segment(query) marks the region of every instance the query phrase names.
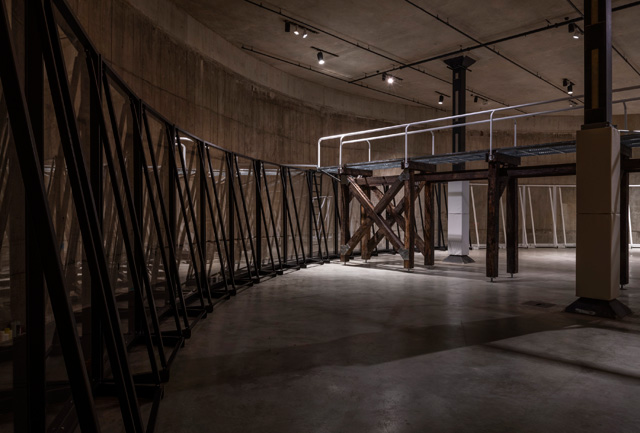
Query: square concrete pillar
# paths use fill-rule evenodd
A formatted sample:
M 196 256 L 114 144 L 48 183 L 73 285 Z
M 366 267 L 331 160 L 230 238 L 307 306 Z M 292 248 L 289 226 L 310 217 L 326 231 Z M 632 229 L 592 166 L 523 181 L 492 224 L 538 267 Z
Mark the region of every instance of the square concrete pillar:
M 577 134 L 577 241 L 576 264 L 576 296 L 597 300 L 610 301 L 619 296 L 620 254 L 620 141 L 619 132 L 613 127 L 581 130 Z
M 620 275 L 620 214 L 578 214 L 577 219 L 578 238 L 576 256 L 576 296 L 609 301 L 619 297 Z

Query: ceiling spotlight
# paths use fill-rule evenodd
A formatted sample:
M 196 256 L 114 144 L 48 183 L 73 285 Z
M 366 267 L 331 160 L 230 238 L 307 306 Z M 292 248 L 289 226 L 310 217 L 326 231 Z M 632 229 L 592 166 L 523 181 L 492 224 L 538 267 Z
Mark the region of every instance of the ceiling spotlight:
M 442 105 L 444 100 L 444 96 L 442 94 L 440 95 L 439 96 L 438 104 L 441 105 Z
M 291 23 L 289 21 L 285 21 L 285 32 L 289 33 L 291 30 Z
M 293 32 L 297 37 L 300 33 L 299 29 L 297 25 L 294 26 L 294 32 Z
M 573 87 L 574 83 L 569 80 L 570 79 L 564 78 L 563 81 L 563 86 L 566 87 L 567 87 L 567 94 L 572 95 L 573 93 Z
M 325 62 L 323 55 L 323 54 L 320 50 L 317 54 L 318 63 L 321 65 L 323 65 Z
M 573 39 L 579 39 L 580 37 L 583 33 L 581 29 L 576 24 L 572 23 L 568 25 L 568 31 L 572 36 Z
M 474 103 L 478 103 L 478 97 L 476 94 L 474 97 Z
M 307 30 L 305 29 L 304 28 L 303 34 L 303 38 L 307 38 L 308 36 Z

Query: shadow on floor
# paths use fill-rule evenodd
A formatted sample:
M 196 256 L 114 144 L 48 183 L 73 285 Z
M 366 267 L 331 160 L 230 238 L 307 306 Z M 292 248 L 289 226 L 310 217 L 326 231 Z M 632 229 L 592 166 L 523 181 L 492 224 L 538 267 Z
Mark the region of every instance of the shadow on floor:
M 307 371 L 318 367 L 329 366 L 374 365 L 427 354 L 469 346 L 485 344 L 508 338 L 534 333 L 561 329 L 571 326 L 586 326 L 594 319 L 560 313 L 547 313 L 469 322 L 461 324 L 441 325 L 413 328 L 406 327 L 383 332 L 354 335 L 326 342 L 296 346 L 275 348 L 244 353 L 193 359 L 182 359 L 180 371 L 211 371 L 211 375 L 205 377 L 199 376 L 199 386 L 209 386 L 219 384 L 236 384 L 253 381 L 260 378 L 275 375 Z M 184 387 L 192 388 L 193 384 L 184 383 Z

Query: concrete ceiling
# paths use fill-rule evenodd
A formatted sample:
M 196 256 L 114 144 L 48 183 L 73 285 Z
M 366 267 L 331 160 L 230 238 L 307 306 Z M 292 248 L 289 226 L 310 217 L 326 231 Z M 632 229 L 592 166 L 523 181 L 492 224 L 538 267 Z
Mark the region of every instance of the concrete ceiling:
M 438 92 L 451 95 L 451 72 L 443 62 L 443 58 L 455 57 L 457 51 L 514 35 L 581 17 L 582 0 L 498 0 L 482 1 L 460 0 L 276 0 L 272 3 L 258 0 L 172 0 L 181 8 L 225 39 L 269 64 L 290 74 L 344 91 L 390 101 L 424 105 L 451 110 L 451 99 L 446 97 L 443 106 L 437 106 Z M 572 39 L 565 24 L 504 42 L 463 52 L 477 61 L 467 76 L 468 97 L 466 110 L 473 111 L 567 96 L 562 87 L 563 77 L 572 80 L 576 94 L 581 94 L 583 87 L 583 39 Z M 613 8 L 634 4 L 613 14 L 613 83 L 613 89 L 640 84 L 640 7 L 632 0 L 612 0 Z M 309 28 L 307 39 L 284 32 L 286 20 Z M 400 79 L 391 85 L 383 81 L 380 73 L 387 71 Z M 316 47 L 323 50 L 326 64 L 318 65 Z M 630 103 L 629 111 L 640 112 L 640 103 Z M 481 98 L 476 104 L 471 94 L 477 94 L 489 101 L 484 105 Z M 411 68 L 403 66 L 435 57 L 439 58 L 418 64 Z M 583 30 L 584 21 L 576 23 Z

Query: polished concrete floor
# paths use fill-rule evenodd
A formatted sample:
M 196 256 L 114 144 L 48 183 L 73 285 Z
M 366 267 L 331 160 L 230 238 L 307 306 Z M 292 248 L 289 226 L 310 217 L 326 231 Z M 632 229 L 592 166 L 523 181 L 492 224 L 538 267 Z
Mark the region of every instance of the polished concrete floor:
M 640 315 L 617 322 L 561 312 L 574 298 L 575 250 L 520 250 L 520 273 L 513 278 L 502 277 L 491 284 L 484 275 L 484 251 L 473 251 L 474 265 L 443 264 L 444 253 L 437 254 L 434 268 L 405 272 L 397 256 L 378 256 L 366 264 L 357 259 L 344 266 L 336 263 L 312 267 L 261 283 L 219 307 L 201 323 L 176 359 L 159 413 L 157 432 L 365 432 L 640 432 Z M 621 299 L 640 313 L 640 279 L 633 278 Z M 640 278 L 640 252 L 632 260 L 632 271 Z

